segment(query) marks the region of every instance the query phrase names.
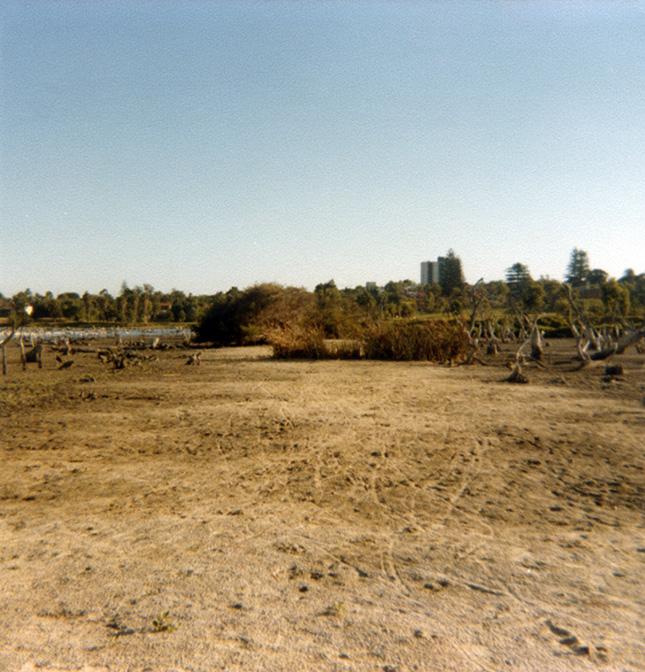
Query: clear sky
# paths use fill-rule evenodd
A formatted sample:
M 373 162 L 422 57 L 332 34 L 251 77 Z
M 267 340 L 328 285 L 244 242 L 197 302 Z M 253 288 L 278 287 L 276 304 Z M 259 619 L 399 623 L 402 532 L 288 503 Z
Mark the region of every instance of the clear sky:
M 122 281 L 206 293 L 266 280 L 309 287 L 332 278 L 341 286 L 419 277 L 419 263 L 453 249 L 461 257 L 468 281 L 502 279 L 506 268 L 520 260 L 534 274 L 562 278 L 573 246 L 588 250 L 591 264 L 619 277 L 627 267 L 645 271 L 645 3 L 641 2 L 282 2 L 117 1 L 21 2 L 0 2 L 0 291 L 7 295 L 29 286 L 33 291 L 117 291 Z

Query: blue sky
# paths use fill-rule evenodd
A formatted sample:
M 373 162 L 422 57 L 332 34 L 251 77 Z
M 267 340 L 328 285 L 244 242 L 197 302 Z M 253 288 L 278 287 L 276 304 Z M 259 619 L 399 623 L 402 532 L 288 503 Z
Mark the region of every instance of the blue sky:
M 201 2 L 195 1 L 5 2 L 0 7 L 0 291 L 6 295 L 28 286 L 35 291 L 117 291 L 122 281 L 206 293 L 265 280 L 310 287 L 332 278 L 341 286 L 419 277 L 419 263 L 454 249 L 461 257 L 468 281 L 502 279 L 506 267 L 521 260 L 534 274 L 562 278 L 572 247 L 587 249 L 592 264 L 618 276 L 628 267 L 645 271 L 645 4 L 625 2 Z

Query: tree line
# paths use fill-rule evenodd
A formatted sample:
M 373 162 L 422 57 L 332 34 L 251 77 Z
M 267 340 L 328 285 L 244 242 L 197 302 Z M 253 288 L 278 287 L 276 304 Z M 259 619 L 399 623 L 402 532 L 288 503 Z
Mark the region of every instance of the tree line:
M 105 288 L 95 295 L 87 291 L 82 294 L 74 292 L 66 292 L 56 295 L 49 291 L 44 294 L 34 293 L 29 289 L 19 292 L 11 297 L 9 301 L 0 293 L 0 307 L 5 303 L 12 312 L 21 313 L 26 306 L 31 306 L 31 318 L 35 320 L 49 320 L 92 323 L 104 323 L 137 324 L 175 322 L 195 322 L 200 318 L 212 300 L 211 295 L 191 295 L 175 289 L 169 292 L 158 291 L 148 284 L 131 288 L 124 282 L 118 295 L 113 296 Z
M 197 326 L 198 338 L 220 344 L 262 343 L 272 331 L 297 327 L 318 330 L 328 338 L 352 339 L 375 324 L 396 318 L 413 318 L 440 314 L 461 318 L 476 314 L 505 319 L 510 325 L 526 314 L 551 313 L 552 334 L 568 335 L 571 306 L 563 282 L 547 278 L 533 279 L 526 264 L 517 263 L 509 268 L 504 281 L 478 282 L 474 285 L 465 284 L 459 257 L 450 251 L 442 262 L 443 266 L 439 284 L 421 284 L 408 280 L 388 283 L 380 288 L 372 284 L 342 289 L 338 288 L 333 280 L 318 284 L 312 292 L 299 288 L 268 284 L 256 285 L 245 290 L 234 288 L 214 295 L 211 306 Z M 590 270 L 586 252 L 576 249 L 572 254 L 565 279 L 573 294 L 590 316 L 612 322 L 640 319 L 645 315 L 645 274 L 637 275 L 629 269 L 618 281 L 599 269 Z
M 570 308 L 560 281 L 547 278 L 534 279 L 527 265 L 517 262 L 507 269 L 505 280 L 466 284 L 460 259 L 451 249 L 442 260 L 439 284 L 420 284 L 410 280 L 392 281 L 379 288 L 373 284 L 341 289 L 333 280 L 318 284 L 312 292 L 302 288 L 263 284 L 241 290 L 236 287 L 211 295 L 194 295 L 175 290 L 164 294 L 147 284 L 130 288 L 124 282 L 117 297 L 104 290 L 96 294 L 67 292 L 54 296 L 50 291 L 43 295 L 24 290 L 3 303 L 18 312 L 28 305 L 32 306 L 32 320 L 52 319 L 76 322 L 135 323 L 184 322 L 197 323 L 199 333 L 206 339 L 224 343 L 253 342 L 261 338 L 261 332 L 268 323 L 282 324 L 298 314 L 319 325 L 328 337 L 345 338 L 366 323 L 393 318 L 408 318 L 433 314 L 462 315 L 471 310 L 475 296 L 490 310 L 514 314 L 548 312 L 566 316 Z M 590 316 L 617 319 L 638 318 L 645 314 L 645 273 L 637 274 L 630 268 L 617 280 L 601 269 L 591 269 L 586 251 L 577 248 L 572 251 L 565 278 Z M 4 298 L 0 293 L 0 307 Z

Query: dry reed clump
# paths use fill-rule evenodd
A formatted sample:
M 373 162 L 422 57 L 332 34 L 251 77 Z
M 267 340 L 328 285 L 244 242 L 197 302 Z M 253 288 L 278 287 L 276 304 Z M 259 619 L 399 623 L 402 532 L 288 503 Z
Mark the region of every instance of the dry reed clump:
M 407 320 L 396 321 L 378 324 L 367 331 L 361 340 L 325 340 L 323 330 L 316 327 L 298 325 L 273 329 L 269 337 L 276 359 L 341 359 L 426 360 L 440 363 L 464 361 L 467 357 L 469 348 L 469 340 L 462 324 L 456 321 L 440 320 L 435 321 Z
M 273 347 L 273 355 L 275 359 L 361 359 L 363 354 L 361 342 L 354 340 L 333 340 L 325 339 L 323 329 L 317 326 L 289 325 L 271 329 L 269 333 L 269 341 Z
M 269 340 L 273 347 L 273 356 L 277 359 L 360 359 L 362 355 L 362 346 L 359 341 L 349 340 L 326 340 L 322 329 L 317 327 L 297 325 L 287 327 L 273 328 L 269 334 Z
M 334 340 L 326 340 L 325 343 L 326 358 L 331 359 L 352 359 L 356 360 L 364 357 L 363 346 L 360 340 L 342 339 L 336 339 Z
M 273 347 L 273 356 L 277 359 L 321 359 L 326 357 L 326 350 L 323 331 L 314 327 L 296 326 L 286 326 L 272 329 L 268 333 L 268 339 Z
M 441 363 L 462 361 L 466 359 L 469 347 L 468 336 L 461 322 L 445 320 L 407 320 L 378 324 L 366 335 L 364 349 L 366 358 L 371 359 L 407 361 L 412 360 L 426 360 Z

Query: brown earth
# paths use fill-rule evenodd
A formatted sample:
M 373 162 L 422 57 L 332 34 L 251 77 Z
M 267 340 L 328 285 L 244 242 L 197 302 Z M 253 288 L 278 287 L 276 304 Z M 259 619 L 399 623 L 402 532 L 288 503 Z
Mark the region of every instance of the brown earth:
M 271 361 L 265 348 L 204 351 L 201 366 L 185 366 L 186 353 L 172 349 L 140 367 L 114 372 L 90 353 L 74 355 L 74 367 L 58 371 L 49 352 L 43 369 L 20 370 L 13 347 L 9 375 L 0 385 L 0 670 L 355 671 L 645 670 L 644 503 L 645 356 L 614 358 L 626 366 L 623 379 L 603 381 L 603 366 L 575 372 L 551 353 L 547 369 L 530 369 L 528 386 L 500 382 L 509 372 L 501 366 L 443 368 L 423 363 Z

